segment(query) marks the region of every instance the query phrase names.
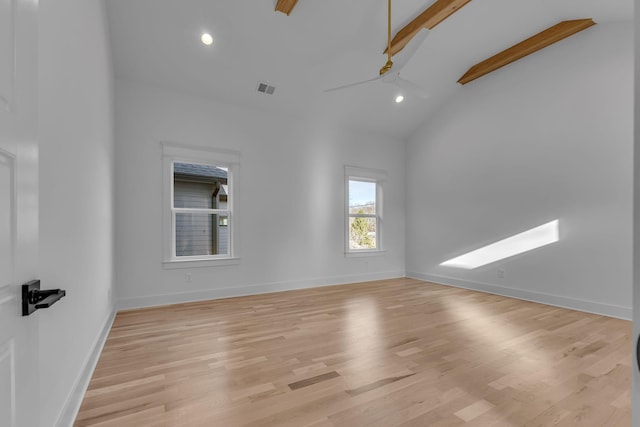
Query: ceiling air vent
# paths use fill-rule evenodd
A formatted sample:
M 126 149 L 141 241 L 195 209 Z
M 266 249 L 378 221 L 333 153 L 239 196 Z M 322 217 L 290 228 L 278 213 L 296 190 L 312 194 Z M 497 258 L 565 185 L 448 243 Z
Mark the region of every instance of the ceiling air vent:
M 275 87 L 266 83 L 260 82 L 259 82 L 257 87 L 257 91 L 263 93 L 270 95 L 273 95 L 274 91 L 275 91 Z

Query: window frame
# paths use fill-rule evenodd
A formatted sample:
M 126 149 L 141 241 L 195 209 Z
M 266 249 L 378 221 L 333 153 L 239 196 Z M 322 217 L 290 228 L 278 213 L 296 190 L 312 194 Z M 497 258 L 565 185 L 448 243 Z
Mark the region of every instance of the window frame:
M 237 211 L 238 189 L 238 180 L 240 161 L 240 153 L 234 150 L 229 150 L 169 143 L 164 142 L 162 146 L 163 156 L 163 187 L 164 193 L 162 210 L 164 214 L 163 227 L 164 240 L 163 249 L 163 265 L 164 269 L 202 267 L 239 264 L 239 248 L 238 241 L 239 217 Z M 174 208 L 174 163 L 185 163 L 227 168 L 227 186 L 228 192 L 227 207 L 223 209 L 193 208 Z M 176 217 L 177 213 L 199 213 L 215 215 L 226 215 L 228 219 L 229 248 L 228 254 L 176 256 Z
M 383 222 L 383 207 L 384 185 L 387 179 L 387 175 L 386 171 L 376 169 L 351 166 L 345 166 L 345 178 L 344 182 L 345 188 L 345 229 L 344 233 L 345 239 L 345 257 L 373 256 L 380 255 L 386 252 L 384 247 Z M 349 204 L 349 181 L 371 182 L 376 184 L 376 214 L 354 214 L 350 213 Z M 356 249 L 350 248 L 350 218 L 359 218 L 376 218 L 376 248 Z

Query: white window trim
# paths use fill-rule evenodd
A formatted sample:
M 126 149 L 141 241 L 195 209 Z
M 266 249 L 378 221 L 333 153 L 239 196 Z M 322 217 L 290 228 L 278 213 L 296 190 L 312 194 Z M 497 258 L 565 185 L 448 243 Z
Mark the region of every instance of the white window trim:
M 240 164 L 240 155 L 239 151 L 162 142 L 163 158 L 163 245 L 163 268 L 168 269 L 219 266 L 239 264 L 240 260 L 239 253 L 239 217 L 237 209 L 238 191 L 238 180 Z M 174 216 L 177 211 L 190 211 L 188 208 L 173 209 L 173 162 L 223 166 L 228 168 L 230 199 L 226 209 L 213 209 L 205 210 L 211 213 L 228 213 L 229 229 L 229 255 L 190 256 L 175 257 L 175 241 Z M 202 208 L 197 212 L 204 212 Z
M 344 230 L 345 246 L 345 257 L 349 258 L 354 257 L 379 256 L 386 253 L 384 245 L 383 208 L 384 204 L 383 200 L 384 192 L 384 186 L 387 179 L 387 172 L 382 170 L 376 169 L 345 165 L 345 176 L 344 180 L 345 190 L 345 226 Z M 365 217 L 377 217 L 376 242 L 376 249 L 350 249 L 349 244 L 349 220 L 350 216 L 349 207 L 349 180 L 355 180 L 372 182 L 376 183 L 376 215 L 361 215 Z

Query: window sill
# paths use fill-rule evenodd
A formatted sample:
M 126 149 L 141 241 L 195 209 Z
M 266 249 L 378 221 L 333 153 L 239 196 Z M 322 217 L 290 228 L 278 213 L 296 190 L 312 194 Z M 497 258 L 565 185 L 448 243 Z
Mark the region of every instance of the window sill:
M 240 264 L 240 258 L 221 258 L 219 259 L 195 259 L 181 260 L 163 261 L 163 268 L 166 269 L 196 268 L 202 267 L 214 267 L 221 266 L 236 265 Z
M 385 250 L 373 250 L 369 251 L 367 250 L 365 251 L 349 252 L 345 252 L 345 257 L 348 258 L 369 257 L 377 256 L 381 256 L 385 255 L 387 251 Z

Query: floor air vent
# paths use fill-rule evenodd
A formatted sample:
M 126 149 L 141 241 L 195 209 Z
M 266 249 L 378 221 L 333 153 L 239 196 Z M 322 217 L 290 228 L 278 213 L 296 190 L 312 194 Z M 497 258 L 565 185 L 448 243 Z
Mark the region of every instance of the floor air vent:
M 270 85 L 266 83 L 260 82 L 257 87 L 257 91 L 263 93 L 270 95 L 274 94 L 275 88 L 275 87 Z

